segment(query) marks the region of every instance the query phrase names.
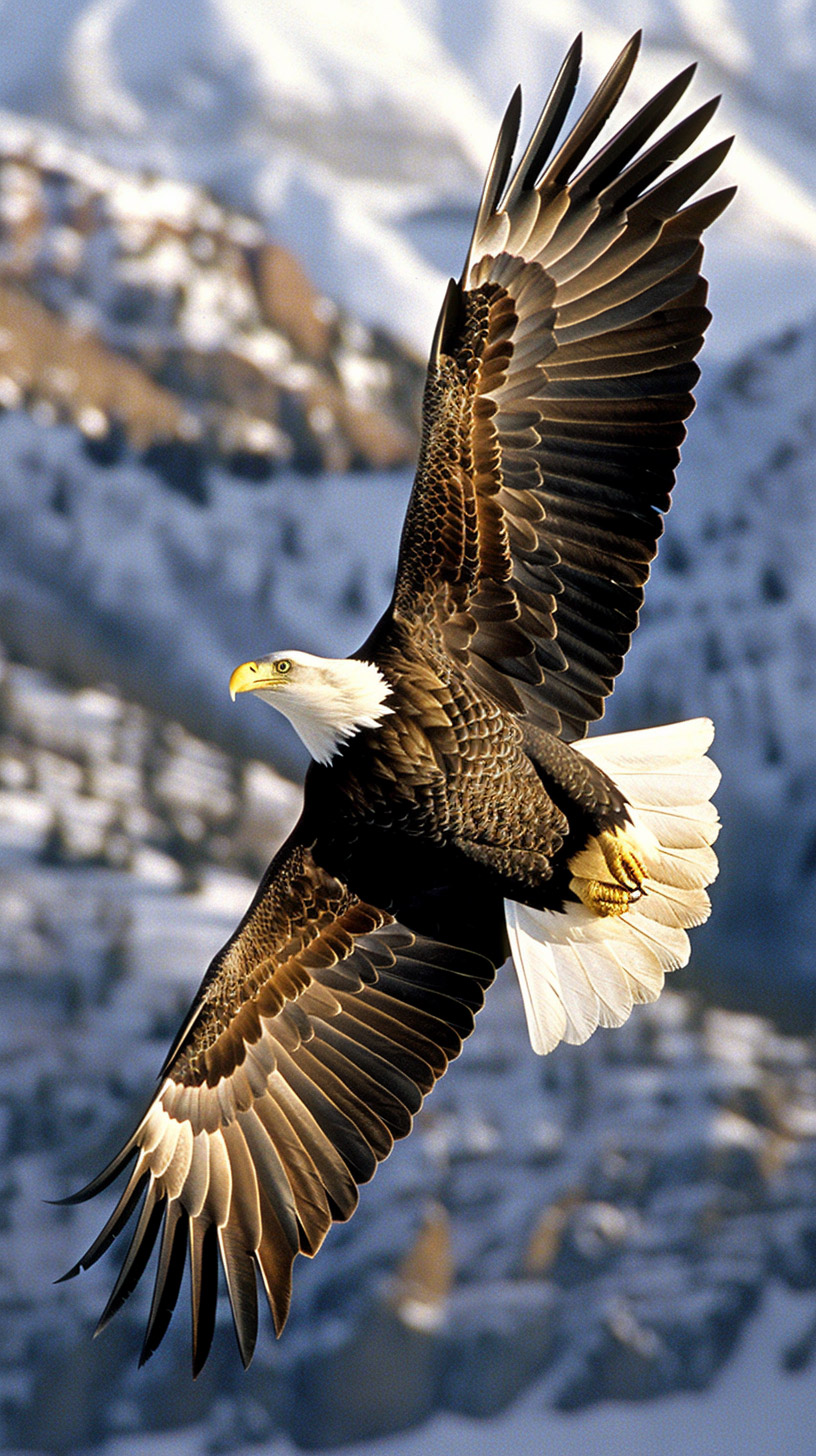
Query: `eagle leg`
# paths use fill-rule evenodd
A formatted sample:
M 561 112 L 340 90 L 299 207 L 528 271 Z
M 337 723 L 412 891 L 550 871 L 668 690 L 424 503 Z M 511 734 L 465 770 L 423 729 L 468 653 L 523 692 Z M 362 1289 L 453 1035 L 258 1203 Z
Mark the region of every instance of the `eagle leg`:
M 597 838 L 608 867 L 617 883 L 634 894 L 634 898 L 638 898 L 642 892 L 643 881 L 646 877 L 646 870 L 632 843 L 621 833 L 605 830 Z

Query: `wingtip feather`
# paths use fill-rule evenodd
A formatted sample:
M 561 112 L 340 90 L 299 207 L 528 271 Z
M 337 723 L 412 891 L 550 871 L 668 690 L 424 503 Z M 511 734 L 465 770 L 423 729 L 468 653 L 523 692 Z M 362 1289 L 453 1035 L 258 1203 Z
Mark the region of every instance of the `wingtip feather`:
M 126 1165 L 129 1159 L 137 1154 L 136 1133 L 123 1146 L 110 1162 L 104 1167 L 102 1171 L 81 1188 L 75 1192 L 58 1199 L 43 1200 L 51 1206 L 74 1206 L 90 1200 L 97 1194 L 103 1191 L 111 1184 Z
M 79 1261 L 65 1273 L 52 1281 L 56 1285 L 62 1284 L 77 1277 L 82 1271 L 82 1265 Z

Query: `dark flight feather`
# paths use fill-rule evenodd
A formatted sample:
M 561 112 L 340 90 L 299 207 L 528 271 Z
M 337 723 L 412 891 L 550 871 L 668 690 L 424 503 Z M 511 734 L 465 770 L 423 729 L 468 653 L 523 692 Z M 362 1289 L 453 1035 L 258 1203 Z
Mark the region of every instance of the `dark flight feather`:
M 178 1300 L 187 1254 L 188 1224 L 187 1218 L 178 1201 L 173 1201 L 167 1204 L 151 1306 L 139 1363 L 143 1365 L 157 1349 L 167 1330 Z

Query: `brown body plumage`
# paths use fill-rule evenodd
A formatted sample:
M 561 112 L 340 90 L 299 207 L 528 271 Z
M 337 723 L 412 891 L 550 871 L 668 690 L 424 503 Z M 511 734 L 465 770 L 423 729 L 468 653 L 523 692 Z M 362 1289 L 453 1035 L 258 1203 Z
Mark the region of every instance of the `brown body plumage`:
M 172 1314 L 188 1249 L 192 1274 L 194 1368 L 200 1369 L 212 1339 L 219 1260 L 223 1264 L 242 1358 L 251 1357 L 257 1326 L 257 1274 L 279 1330 L 286 1318 L 295 1253 L 315 1254 L 333 1218 L 348 1218 L 358 1193 L 462 1045 L 510 938 L 536 1050 L 624 1021 L 634 1002 L 658 995 L 664 972 L 688 956 L 686 929 L 708 912 L 704 888 L 715 872 L 708 728 L 699 723 L 571 747 L 601 713 L 631 639 L 674 478 L 707 316 L 699 235 L 728 202 L 728 191 L 685 205 L 723 160 L 725 143 L 668 172 L 714 113 L 709 103 L 652 141 L 689 83 L 691 69 L 671 82 L 585 165 L 586 157 L 626 83 L 638 49 L 632 40 L 564 141 L 558 142 L 578 76 L 579 46 L 573 46 L 517 169 L 510 178 L 521 97 L 512 100 L 491 163 L 463 277 L 449 286 L 431 353 L 417 478 L 406 519 L 392 604 L 354 660 L 334 664 L 294 653 L 243 665 L 233 676 L 234 691 L 256 690 L 289 715 L 313 753 L 301 821 L 271 866 L 239 928 L 214 961 L 165 1063 L 156 1097 L 124 1149 L 79 1198 L 99 1192 L 135 1157 L 128 1183 L 105 1229 L 71 1274 L 100 1257 L 142 1198 L 136 1230 L 101 1325 L 131 1293 L 161 1232 L 154 1294 L 142 1358 L 157 1348 Z

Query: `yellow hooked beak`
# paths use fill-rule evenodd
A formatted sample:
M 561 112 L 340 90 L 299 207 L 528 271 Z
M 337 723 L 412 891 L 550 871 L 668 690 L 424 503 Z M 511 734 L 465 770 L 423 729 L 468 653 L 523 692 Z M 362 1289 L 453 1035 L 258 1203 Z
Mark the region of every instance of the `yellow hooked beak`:
M 274 679 L 274 675 L 270 677 L 268 666 L 265 670 L 256 662 L 247 662 L 237 667 L 232 673 L 229 683 L 229 691 L 233 702 L 238 693 L 252 691 L 265 686 L 269 686 Z

